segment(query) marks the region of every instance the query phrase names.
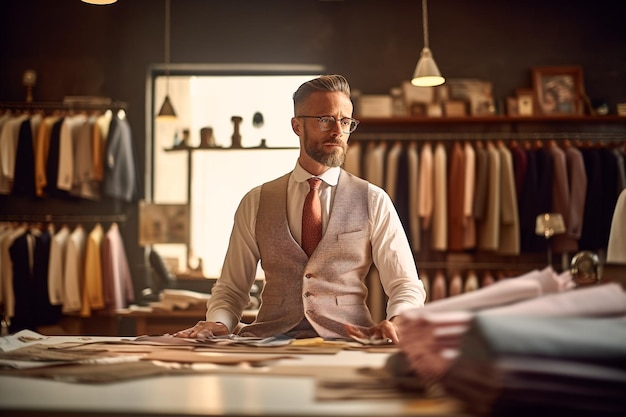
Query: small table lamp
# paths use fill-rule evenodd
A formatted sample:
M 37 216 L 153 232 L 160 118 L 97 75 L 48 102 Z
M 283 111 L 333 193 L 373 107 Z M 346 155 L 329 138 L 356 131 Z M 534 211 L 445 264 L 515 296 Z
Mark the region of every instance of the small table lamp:
M 565 227 L 563 218 L 560 213 L 542 213 L 536 217 L 536 227 L 535 232 L 537 235 L 544 236 L 548 240 L 554 235 L 565 233 Z M 547 257 L 548 257 L 548 265 L 552 266 L 552 258 L 551 247 L 548 241 Z

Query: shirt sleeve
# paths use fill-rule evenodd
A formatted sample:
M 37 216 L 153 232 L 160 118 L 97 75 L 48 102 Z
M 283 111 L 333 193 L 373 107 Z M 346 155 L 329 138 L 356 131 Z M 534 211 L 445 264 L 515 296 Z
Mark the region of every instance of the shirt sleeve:
M 404 229 L 390 197 L 380 188 L 370 183 L 368 191 L 369 211 L 373 260 L 379 272 L 381 282 L 386 294 L 389 298 L 386 312 L 387 320 L 409 309 L 424 306 L 426 295 L 423 283 L 419 278 L 414 258 Z
M 255 280 L 260 254 L 255 236 L 256 216 L 258 210 L 260 195 L 260 186 L 253 189 L 244 196 L 235 213 L 234 224 L 220 277 L 212 289 L 212 296 L 207 302 L 206 321 L 221 322 L 232 331 L 240 321 L 243 310 L 247 307 L 250 301 L 250 290 Z

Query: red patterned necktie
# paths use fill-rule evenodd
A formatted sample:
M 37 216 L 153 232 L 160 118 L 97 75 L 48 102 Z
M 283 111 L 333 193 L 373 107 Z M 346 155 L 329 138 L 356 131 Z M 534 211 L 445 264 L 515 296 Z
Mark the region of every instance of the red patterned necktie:
M 321 181 L 319 178 L 310 178 L 308 181 L 310 188 L 310 190 L 305 199 L 303 208 L 302 221 L 302 247 L 309 257 L 310 257 L 321 239 L 322 235 L 322 225 L 321 204 L 319 194 L 319 188 Z

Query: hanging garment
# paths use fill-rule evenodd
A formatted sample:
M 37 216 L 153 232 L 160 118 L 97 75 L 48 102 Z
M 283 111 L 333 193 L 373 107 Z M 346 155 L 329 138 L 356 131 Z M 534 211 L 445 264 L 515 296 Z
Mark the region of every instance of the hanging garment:
M 489 158 L 488 153 L 482 141 L 477 141 L 475 149 L 476 159 L 475 190 L 475 194 L 472 211 L 476 224 L 480 222 L 484 221 L 486 215 L 487 197 L 488 184 Z
M 449 169 L 447 181 L 448 229 L 448 250 L 453 251 L 460 251 L 464 249 L 463 241 L 464 235 L 465 185 L 465 155 L 460 141 L 455 141 L 452 146 L 451 153 L 448 165 Z
M 580 249 L 578 242 L 581 236 L 584 215 L 585 201 L 587 190 L 587 180 L 582 153 L 579 149 L 573 146 L 566 146 L 565 151 L 568 181 L 567 185 L 569 189 L 568 219 L 566 226 L 566 231 L 564 235 L 555 236 L 552 248 L 556 252 L 576 252 Z
M 420 163 L 419 170 L 419 195 L 418 199 L 419 207 L 419 215 L 422 220 L 422 230 L 430 230 L 432 221 L 433 211 L 434 192 L 433 157 L 431 142 L 425 142 L 422 146 L 419 159 Z
M 102 242 L 102 262 L 103 288 L 105 308 L 110 311 L 127 307 L 135 298 L 132 279 L 123 241 L 117 224 L 113 223 L 106 232 Z
M 385 155 L 387 147 L 387 143 L 384 141 L 378 144 L 371 142 L 368 145 L 365 156 L 366 162 L 363 171 L 365 175 L 364 179 L 377 186 L 384 188 Z
M 408 212 L 409 231 L 408 235 L 411 246 L 414 253 L 420 250 L 421 244 L 420 243 L 421 236 L 420 229 L 421 229 L 419 213 L 419 156 L 416 142 L 413 141 L 408 144 L 406 151 L 408 168 L 408 202 L 407 206 Z
M 361 158 L 362 146 L 361 142 L 355 141 L 354 142 L 350 142 L 344 163 L 343 168 L 347 171 L 351 173 L 356 176 L 361 177 Z
M 82 306 L 80 315 L 84 317 L 90 316 L 92 310 L 105 308 L 104 299 L 102 277 L 101 245 L 104 233 L 102 225 L 97 223 L 87 236 L 85 252 L 84 267 L 84 284 L 82 290 Z
M 14 177 L 15 165 L 15 161 L 20 128 L 23 121 L 28 119 L 26 115 L 20 115 L 14 117 L 12 116 L 7 118 L 2 125 L 2 129 L 0 133 L 0 194 L 10 194 Z
M 494 251 L 498 249 L 500 241 L 501 192 L 501 159 L 498 151 L 492 142 L 488 142 L 486 146 L 488 157 L 488 174 L 487 205 L 484 219 L 478 225 L 478 248 L 484 250 L 490 250 Z
M 435 147 L 433 162 L 433 211 L 432 220 L 433 224 L 432 233 L 432 248 L 435 250 L 445 251 L 447 249 L 448 231 L 447 233 L 448 225 L 447 223 L 448 219 L 447 180 L 447 157 L 445 147 L 440 141 Z
M 476 230 L 473 212 L 476 184 L 476 156 L 474 148 L 468 140 L 464 144 L 464 158 L 465 162 L 464 189 L 463 214 L 463 240 L 462 244 L 464 249 L 473 249 L 476 245 Z
M 41 115 L 35 115 L 23 121 L 19 129 L 18 140 L 15 158 L 14 178 L 12 189 L 12 195 L 28 197 L 35 197 L 36 193 L 35 186 L 35 163 L 34 144 L 38 129 L 42 119 Z
M 46 161 L 46 168 L 45 172 L 46 178 L 46 184 L 44 188 L 44 194 L 49 197 L 56 197 L 63 198 L 68 196 L 68 191 L 60 190 L 57 185 L 57 179 L 59 175 L 60 143 L 60 138 L 61 128 L 63 124 L 64 118 L 59 118 L 52 126 L 50 135 L 50 139 L 48 153 L 48 157 Z
M 384 165 L 384 188 L 396 206 L 397 208 L 397 181 L 399 176 L 398 171 L 398 167 L 400 156 L 402 152 L 402 144 L 397 140 L 389 149 L 386 155 Z
M 408 151 L 401 146 L 400 147 L 397 164 L 397 171 L 395 185 L 395 203 L 396 209 L 406 235 L 412 248 L 414 247 L 411 238 L 411 232 L 410 228 L 411 220 L 411 215 L 409 211 L 410 197 L 410 184 L 411 180 L 409 174 L 409 159 Z
M 94 144 L 93 136 L 94 132 L 95 116 L 91 116 L 76 127 L 78 128 L 74 132 L 75 136 L 74 167 L 74 174 L 72 182 L 71 194 L 85 199 L 94 200 L 99 200 L 101 196 L 100 193 L 100 182 L 96 180 L 95 171 L 92 157 L 94 152 L 93 148 Z
M 63 305 L 62 310 L 64 314 L 78 314 L 82 307 L 82 290 L 85 278 L 84 271 L 84 260 L 86 240 L 86 233 L 83 225 L 77 225 L 68 237 L 64 262 L 63 290 L 64 288 Z
M 57 188 L 68 193 L 72 190 L 72 184 L 74 180 L 75 164 L 76 159 L 75 154 L 79 137 L 78 133 L 82 126 L 86 120 L 86 116 L 82 114 L 65 117 L 60 129 L 59 138 L 59 153 L 58 174 L 56 180 Z
M 65 268 L 64 269 L 67 243 L 70 234 L 70 230 L 67 225 L 63 225 L 60 229 L 53 234 L 50 244 L 50 248 L 48 274 L 48 286 L 49 300 L 52 305 L 62 305 L 64 298 L 64 290 L 63 288 Z
M 134 201 L 138 195 L 138 180 L 130 126 L 126 118 L 121 118 L 116 114 L 111 120 L 108 136 L 106 142 L 105 165 L 105 174 L 103 182 L 103 193 L 109 197 L 118 199 L 128 202 Z
M 509 255 L 518 255 L 520 252 L 520 239 L 519 224 L 518 203 L 516 193 L 512 156 L 510 150 L 500 141 L 497 146 L 500 155 L 501 179 L 501 188 L 500 195 L 501 199 L 500 210 L 500 226 L 498 253 Z
M 46 168 L 49 152 L 52 127 L 58 120 L 58 116 L 48 116 L 43 119 L 39 126 L 35 143 L 35 184 L 36 194 L 39 198 L 44 196 L 44 189 L 47 184 Z

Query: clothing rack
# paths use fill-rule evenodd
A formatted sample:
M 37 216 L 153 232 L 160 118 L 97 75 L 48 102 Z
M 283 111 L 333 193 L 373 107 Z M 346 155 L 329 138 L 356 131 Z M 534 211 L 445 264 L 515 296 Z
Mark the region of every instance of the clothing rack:
M 570 132 L 463 132 L 455 133 L 447 132 L 443 133 L 439 132 L 426 132 L 386 133 L 382 132 L 374 133 L 353 133 L 350 139 L 360 141 L 377 141 L 384 140 L 388 141 L 392 140 L 403 141 L 448 141 L 471 140 L 554 140 L 564 139 L 577 140 L 608 141 L 613 140 L 622 141 L 626 141 L 626 131 L 620 132 L 582 132 L 578 133 Z
M 103 111 L 108 110 L 122 110 L 126 111 L 128 107 L 127 103 L 119 101 L 101 102 L 77 101 L 65 101 L 61 102 L 0 102 L 0 110 L 63 110 L 67 111 L 78 110 L 99 110 Z
M 0 221 L 9 222 L 24 222 L 28 223 L 45 222 L 81 223 L 84 222 L 125 222 L 128 216 L 124 214 L 109 214 L 87 215 L 65 215 L 43 214 L 39 215 L 35 214 L 22 214 L 18 215 L 12 214 L 7 215 L 0 215 Z

